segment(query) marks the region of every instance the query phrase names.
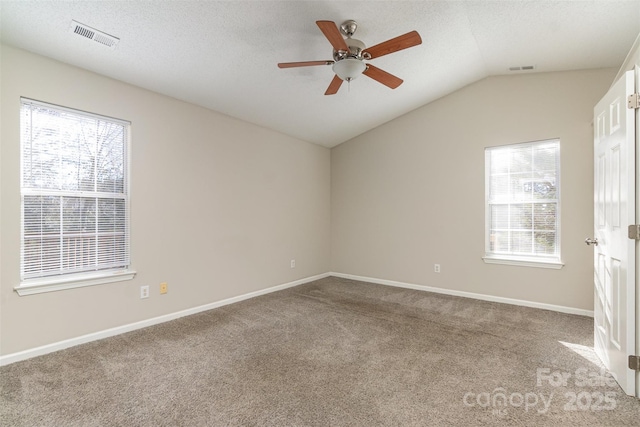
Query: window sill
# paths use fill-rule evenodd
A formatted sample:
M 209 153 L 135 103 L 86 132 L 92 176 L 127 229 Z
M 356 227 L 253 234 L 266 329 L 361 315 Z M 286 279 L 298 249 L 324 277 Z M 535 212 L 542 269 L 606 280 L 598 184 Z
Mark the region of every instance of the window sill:
M 519 266 L 531 267 L 538 268 L 557 269 L 561 269 L 565 264 L 558 260 L 545 260 L 526 258 L 496 257 L 498 256 L 486 256 L 482 258 L 486 264 L 497 264 Z
M 114 282 L 130 280 L 135 277 L 136 272 L 132 270 L 117 270 L 119 271 L 92 273 L 87 273 L 63 276 L 60 276 L 28 280 L 13 289 L 21 296 L 50 292 L 97 285 Z

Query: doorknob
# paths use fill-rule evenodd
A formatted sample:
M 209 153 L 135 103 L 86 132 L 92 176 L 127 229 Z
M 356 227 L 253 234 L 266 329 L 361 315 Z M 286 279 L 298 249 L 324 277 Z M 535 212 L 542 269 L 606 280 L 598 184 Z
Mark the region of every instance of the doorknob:
M 596 238 L 586 238 L 585 241 L 586 244 L 589 245 L 593 245 L 597 246 L 598 244 L 598 239 Z

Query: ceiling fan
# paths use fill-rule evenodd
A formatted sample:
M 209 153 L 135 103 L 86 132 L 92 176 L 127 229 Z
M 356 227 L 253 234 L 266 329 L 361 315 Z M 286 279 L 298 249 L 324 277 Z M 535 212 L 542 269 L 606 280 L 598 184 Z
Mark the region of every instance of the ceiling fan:
M 371 47 L 367 49 L 362 41 L 352 38 L 357 28 L 357 23 L 353 20 L 348 20 L 341 24 L 340 30 L 333 21 L 320 21 L 315 22 L 333 47 L 333 60 L 310 61 L 300 62 L 279 63 L 278 68 L 288 68 L 321 65 L 331 65 L 335 75 L 324 95 L 332 95 L 337 93 L 343 81 L 349 82 L 363 74 L 393 89 L 402 84 L 403 80 L 372 65 L 363 61 L 372 59 L 398 51 L 421 44 L 422 40 L 417 31 L 413 31 L 386 41 Z

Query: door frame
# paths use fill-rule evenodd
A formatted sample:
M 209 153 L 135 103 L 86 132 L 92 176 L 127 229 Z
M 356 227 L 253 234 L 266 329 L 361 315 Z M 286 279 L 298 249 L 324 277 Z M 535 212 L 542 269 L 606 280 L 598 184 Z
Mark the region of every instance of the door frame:
M 636 329 L 635 355 L 640 355 L 640 266 L 640 241 L 636 241 L 635 249 L 636 257 L 635 291 L 636 298 L 635 307 Z M 636 224 L 640 224 L 640 109 L 635 109 L 635 120 L 636 174 Z M 634 67 L 635 87 L 635 93 L 640 92 L 640 65 L 636 64 Z M 636 397 L 640 398 L 640 371 L 636 371 Z M 640 40 L 639 36 L 636 43 Z

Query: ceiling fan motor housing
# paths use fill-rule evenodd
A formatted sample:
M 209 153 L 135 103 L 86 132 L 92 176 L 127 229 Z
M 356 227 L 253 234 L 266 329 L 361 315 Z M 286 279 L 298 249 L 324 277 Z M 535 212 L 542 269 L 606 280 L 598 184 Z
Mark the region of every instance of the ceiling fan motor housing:
M 366 59 L 366 53 L 363 52 L 366 46 L 363 42 L 357 39 L 347 38 L 345 41 L 350 51 L 346 52 L 341 50 L 333 50 L 333 57 L 336 62 L 346 58 L 352 58 L 360 60 Z

